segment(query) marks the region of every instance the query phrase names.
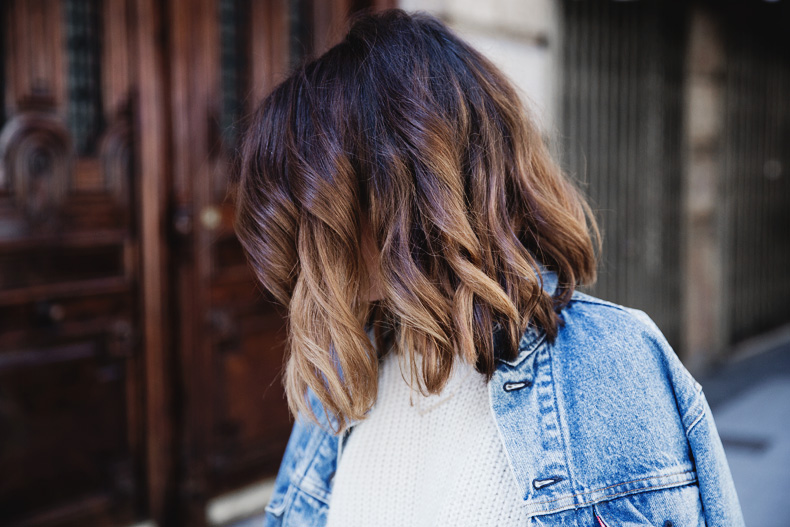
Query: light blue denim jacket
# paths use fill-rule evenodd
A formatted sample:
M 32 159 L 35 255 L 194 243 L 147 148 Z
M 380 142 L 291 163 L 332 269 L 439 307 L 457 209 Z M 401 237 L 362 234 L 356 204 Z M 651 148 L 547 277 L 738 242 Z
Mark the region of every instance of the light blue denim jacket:
M 518 356 L 512 361 L 500 360 L 489 386 L 489 401 L 512 472 L 533 526 L 616 527 L 623 526 L 700 527 L 740 527 L 744 523 L 731 475 L 712 415 L 700 385 L 688 373 L 654 322 L 642 311 L 617 305 L 576 291 L 560 315 L 564 321 L 553 344 L 548 343 L 543 332 L 530 327 L 521 339 Z M 335 435 L 299 416 L 295 422 L 266 512 L 264 526 L 323 526 L 326 520 L 339 451 L 355 423 L 351 423 L 341 435 Z M 307 394 L 323 426 L 331 422 L 313 392 Z M 545 291 L 556 290 L 557 274 L 541 269 Z

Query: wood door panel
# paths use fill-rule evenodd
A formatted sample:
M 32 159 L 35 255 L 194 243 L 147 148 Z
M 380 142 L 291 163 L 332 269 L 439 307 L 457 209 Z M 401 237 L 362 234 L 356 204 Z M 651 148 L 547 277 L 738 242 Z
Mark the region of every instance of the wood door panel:
M 304 55 L 327 48 L 349 10 L 388 3 L 352 0 L 193 0 L 12 0 L 1 2 L 0 119 L 0 526 L 125 525 L 151 517 L 160 525 L 206 525 L 206 502 L 215 495 L 275 475 L 292 426 L 281 383 L 286 325 L 285 315 L 257 285 L 233 229 L 234 212 L 228 189 L 241 123 L 257 103 Z
M 281 315 L 270 309 L 268 313 L 252 312 L 245 315 L 238 313 L 234 314 L 235 328 L 215 343 L 218 352 L 215 359 L 217 363 L 215 385 L 220 387 L 215 399 L 216 417 L 215 469 L 226 474 L 242 467 L 249 469 L 256 467 L 258 473 L 275 470 L 285 447 L 292 423 L 285 402 L 281 379 L 285 334 L 285 324 Z
M 108 498 L 108 504 L 119 501 L 113 494 L 129 495 L 134 493 L 132 456 L 128 447 L 126 362 L 108 354 L 105 335 L 95 336 L 48 347 L 17 350 L 0 354 L 0 426 L 5 436 L 0 453 L 0 514 L 6 526 L 35 513 L 62 508 L 84 501 L 88 496 Z
M 143 493 L 140 408 L 141 366 L 139 295 L 140 272 L 136 220 L 137 192 L 132 171 L 132 116 L 134 111 L 128 82 L 104 82 L 117 66 L 101 62 L 103 56 L 122 60 L 131 42 L 102 37 L 104 8 L 126 6 L 125 0 L 16 0 L 3 3 L 4 59 L 8 81 L 3 102 L 5 121 L 0 128 L 0 475 L 0 525 L 105 525 L 131 523 L 139 515 Z
M 242 276 L 247 279 L 242 282 L 250 286 L 250 280 L 254 280 L 247 268 L 247 261 L 240 243 L 234 236 L 224 236 L 216 240 L 213 245 L 213 264 L 214 274 L 216 279 L 222 280 L 224 274 L 226 276 L 235 274 L 237 280 Z
M 0 357 L 10 350 L 46 346 L 54 343 L 70 341 L 87 335 L 102 334 L 107 342 L 111 343 L 109 349 L 112 354 L 119 357 L 127 357 L 139 352 L 139 333 L 135 328 L 134 320 L 129 317 L 136 302 L 127 285 L 120 290 L 106 293 L 82 291 L 86 296 L 45 294 L 44 298 L 31 301 L 6 303 L 0 302 Z M 44 287 L 41 294 L 49 292 Z
M 210 258 L 204 280 L 196 273 L 196 287 L 208 288 L 204 307 L 206 318 L 194 317 L 194 321 L 209 320 L 201 328 L 208 346 L 200 350 L 184 350 L 192 366 L 211 370 L 211 414 L 202 417 L 210 422 L 207 428 L 192 427 L 187 433 L 198 434 L 207 429 L 213 435 L 208 444 L 210 463 L 206 485 L 210 493 L 216 493 L 276 473 L 293 424 L 285 399 L 282 378 L 286 324 L 285 309 L 276 307 L 258 286 L 232 229 L 233 208 L 226 196 L 227 171 L 235 166 L 230 158 L 211 159 L 214 170 L 206 171 L 213 181 L 192 183 L 208 187 L 192 191 L 199 232 L 194 237 L 197 253 Z M 351 10 L 374 6 L 385 7 L 387 2 L 355 2 L 336 0 L 330 2 L 273 0 L 269 2 L 246 2 L 235 0 L 213 0 L 216 6 L 235 13 L 235 17 L 220 18 L 219 29 L 210 27 L 218 22 L 203 21 L 202 34 L 219 37 L 222 49 L 241 50 L 240 56 L 203 57 L 201 75 L 216 79 L 223 117 L 219 122 L 236 124 L 253 111 L 261 98 L 301 60 L 324 51 L 341 36 L 345 20 Z M 222 141 L 238 140 L 238 129 L 233 129 L 231 134 L 223 130 L 208 135 Z M 209 144 L 203 152 L 234 152 L 234 143 L 217 146 Z M 206 154 L 192 147 L 195 167 L 208 163 Z M 228 115 L 230 110 L 243 108 L 246 114 Z M 203 357 L 203 365 L 192 361 Z M 191 144 L 205 144 L 197 139 Z M 185 123 L 190 116 L 181 116 Z
M 0 290 L 27 288 L 49 284 L 115 277 L 121 278 L 125 277 L 123 245 L 113 244 L 96 244 L 82 247 L 78 246 L 64 246 L 58 242 L 51 245 L 36 245 L 22 248 L 4 247 L 4 251 L 0 258 Z

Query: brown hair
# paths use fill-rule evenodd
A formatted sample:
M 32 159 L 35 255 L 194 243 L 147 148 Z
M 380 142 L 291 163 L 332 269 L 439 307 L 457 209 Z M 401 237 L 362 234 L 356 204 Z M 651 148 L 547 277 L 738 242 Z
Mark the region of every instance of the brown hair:
M 433 16 L 390 10 L 356 18 L 344 40 L 316 59 L 301 66 L 266 97 L 247 128 L 242 145 L 237 196 L 236 230 L 261 284 L 288 309 L 289 334 L 284 383 L 291 411 L 314 416 L 305 394 L 310 387 L 341 430 L 349 419 L 360 420 L 376 400 L 379 358 L 388 344 L 408 353 L 413 375 L 417 353 L 422 354 L 421 380 L 428 393 L 437 393 L 445 385 L 454 361 L 461 357 L 490 379 L 498 358 L 513 359 L 520 339 L 530 322 L 544 330 L 550 342 L 556 336 L 560 309 L 568 302 L 575 286 L 595 281 L 600 236 L 589 205 L 553 160 L 510 83 L 495 66 Z M 371 302 L 365 299 L 365 265 L 361 253 L 363 223 L 368 223 L 379 257 L 380 300 Z M 552 299 L 542 288 L 537 263 L 557 273 L 559 287 Z M 375 347 L 365 331 L 375 327 Z M 505 337 L 494 346 L 495 328 Z

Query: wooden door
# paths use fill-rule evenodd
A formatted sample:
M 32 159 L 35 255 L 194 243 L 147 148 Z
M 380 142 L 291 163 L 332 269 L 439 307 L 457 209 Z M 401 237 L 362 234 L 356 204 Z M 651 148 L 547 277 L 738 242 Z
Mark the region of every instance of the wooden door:
M 229 173 L 243 118 L 251 113 L 264 94 L 299 61 L 327 49 L 342 33 L 347 15 L 355 10 L 371 6 L 369 2 L 327 1 L 289 1 L 201 0 L 189 3 L 172 2 L 170 56 L 175 59 L 169 80 L 172 92 L 174 229 L 178 234 L 175 249 L 177 297 L 181 315 L 178 338 L 185 425 L 182 453 L 187 497 L 183 514 L 187 525 L 199 525 L 204 519 L 206 499 L 277 471 L 292 426 L 280 380 L 285 329 L 283 313 L 258 289 L 233 231 L 233 204 L 229 194 Z
M 0 4 L 0 97 L 0 351 L 0 525 L 126 525 L 151 518 L 161 525 L 204 526 L 208 499 L 275 474 L 292 425 L 280 381 L 285 333 L 284 316 L 257 287 L 233 232 L 229 177 L 242 119 L 301 58 L 324 50 L 341 34 L 346 15 L 373 2 L 345 0 L 14 0 Z
M 130 523 L 139 509 L 143 491 L 141 405 L 140 276 L 137 181 L 132 161 L 132 109 L 129 50 L 122 13 L 110 15 L 96 0 L 20 0 L 3 3 L 3 104 L 0 144 L 0 525 L 84 525 Z
M 278 377 L 282 361 L 283 319 L 257 288 L 233 231 L 233 211 L 229 193 L 229 170 L 238 133 L 236 123 L 253 99 L 245 99 L 255 74 L 261 75 L 266 86 L 287 69 L 288 7 L 285 2 L 254 2 L 202 0 L 170 3 L 169 34 L 172 140 L 172 230 L 173 292 L 177 306 L 177 366 L 183 424 L 178 454 L 181 467 L 179 523 L 202 526 L 208 499 L 275 472 L 291 427 Z M 253 45 L 261 59 L 264 74 L 248 69 Z M 253 32 L 253 16 L 258 24 Z

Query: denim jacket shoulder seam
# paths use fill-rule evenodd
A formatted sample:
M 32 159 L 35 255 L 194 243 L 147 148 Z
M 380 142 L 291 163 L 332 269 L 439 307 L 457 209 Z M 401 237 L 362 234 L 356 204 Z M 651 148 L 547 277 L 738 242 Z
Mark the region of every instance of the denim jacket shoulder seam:
M 596 297 L 587 294 L 579 291 L 575 291 L 568 303 L 569 304 L 576 302 L 579 303 L 583 303 L 599 305 L 610 307 L 625 312 L 629 312 L 625 306 Z

